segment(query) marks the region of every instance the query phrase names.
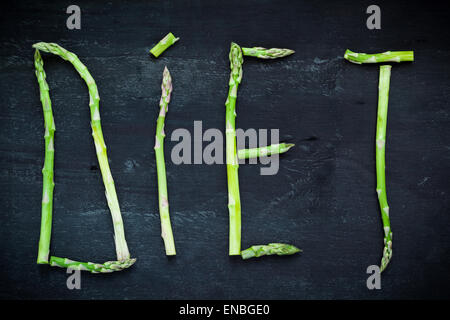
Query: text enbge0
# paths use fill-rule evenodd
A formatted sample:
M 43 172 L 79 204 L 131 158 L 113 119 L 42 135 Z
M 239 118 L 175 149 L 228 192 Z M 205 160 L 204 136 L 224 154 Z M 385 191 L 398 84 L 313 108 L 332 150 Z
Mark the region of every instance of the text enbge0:
M 237 305 L 224 305 L 223 308 L 223 314 L 226 315 L 234 315 L 232 314 L 241 315 L 266 315 L 270 313 L 270 309 L 269 305 L 247 305 L 239 304 Z

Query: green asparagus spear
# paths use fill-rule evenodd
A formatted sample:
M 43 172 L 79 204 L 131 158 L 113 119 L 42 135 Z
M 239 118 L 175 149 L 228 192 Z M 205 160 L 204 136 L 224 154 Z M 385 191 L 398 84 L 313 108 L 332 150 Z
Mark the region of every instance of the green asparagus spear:
M 256 148 L 246 149 L 242 149 L 238 150 L 238 158 L 240 159 L 244 159 L 262 157 L 274 154 L 279 154 L 287 152 L 288 150 L 294 146 L 294 144 L 290 144 L 283 143 L 279 144 L 275 144 L 268 146 Z
M 62 258 L 51 256 L 50 259 L 50 265 L 53 266 L 65 268 L 70 268 L 75 270 L 88 271 L 92 273 L 107 273 L 116 271 L 120 271 L 129 267 L 135 263 L 136 259 L 129 259 L 118 261 L 108 261 L 101 264 L 94 263 L 90 262 L 80 262 L 71 260 L 66 258 Z
M 164 130 L 164 123 L 166 114 L 168 111 L 168 103 L 169 105 L 172 89 L 172 79 L 166 66 L 163 73 L 162 87 L 161 85 L 162 93 L 160 101 L 160 110 L 157 122 L 155 141 L 155 147 L 154 145 L 156 160 L 158 184 L 159 207 L 161 224 L 161 235 L 164 241 L 166 255 L 176 255 L 174 240 L 169 213 L 169 209 L 166 174 L 164 155 L 164 139 L 165 135 Z
M 242 259 L 248 259 L 254 257 L 258 257 L 266 255 L 291 255 L 303 251 L 292 245 L 280 243 L 271 243 L 267 245 L 255 245 L 247 249 L 242 251 L 241 254 Z
M 391 67 L 391 65 L 380 65 L 379 86 L 378 111 L 376 137 L 376 161 L 377 191 L 384 230 L 384 245 L 383 256 L 381 261 L 380 272 L 382 272 L 387 266 L 392 256 L 392 232 L 390 227 L 389 208 L 387 201 L 385 174 L 385 154 L 386 132 L 388 105 Z
M 85 81 L 88 87 L 90 98 L 90 107 L 92 134 L 105 188 L 105 193 L 112 217 L 114 230 L 114 235 L 116 248 L 117 260 L 122 261 L 130 261 L 134 262 L 134 259 L 130 259 L 130 256 L 125 238 L 123 223 L 115 188 L 109 165 L 106 149 L 101 127 L 99 108 L 99 100 L 100 100 L 95 82 L 84 64 L 80 61 L 76 55 L 59 46 L 58 44 L 41 42 L 33 45 L 34 48 L 45 52 L 52 53 L 59 56 L 65 60 L 70 61 L 80 75 Z M 43 67 L 38 53 L 37 64 L 37 70 Z M 47 229 L 41 233 L 50 234 L 50 230 L 45 226 L 40 229 Z M 45 88 L 44 82 L 38 80 L 40 88 Z M 46 218 L 48 221 L 48 209 L 46 209 Z M 41 91 L 41 97 L 46 95 L 45 90 L 43 95 Z M 44 200 L 47 200 L 44 193 Z M 47 107 L 44 104 L 44 109 Z M 54 131 L 54 125 L 52 127 Z M 50 200 L 50 194 L 48 196 Z
M 230 223 L 229 244 L 229 255 L 240 255 L 241 239 L 241 208 L 239 188 L 238 170 L 239 166 L 237 157 L 236 136 L 236 126 L 235 128 L 237 90 L 242 78 L 242 70 L 243 58 L 241 48 L 235 43 L 231 43 L 231 47 L 229 55 L 231 72 L 230 76 L 228 97 L 225 104 L 226 108 L 226 161 L 227 169 L 228 191 L 229 225 Z
M 177 41 L 180 39 L 178 38 L 176 38 L 172 33 L 168 33 L 162 40 L 160 40 L 158 44 L 153 47 L 150 51 L 154 56 L 156 58 L 167 49 L 171 46 Z
M 261 47 L 246 48 L 242 47 L 242 51 L 244 56 L 251 56 L 263 59 L 272 59 L 284 57 L 292 54 L 295 52 L 294 50 L 277 48 L 272 48 L 268 49 Z
M 42 104 L 44 116 L 45 128 L 44 141 L 45 139 L 45 155 L 44 166 L 42 170 L 43 178 L 43 185 L 41 215 L 41 227 L 38 253 L 37 264 L 47 264 L 49 257 L 49 251 L 51 235 L 52 221 L 53 192 L 54 186 L 53 175 L 54 177 L 54 137 L 55 127 L 50 98 L 48 85 L 46 81 L 46 75 L 43 66 L 43 61 L 38 50 L 35 50 L 34 61 L 36 72 L 36 76 L 38 81 L 40 92 L 40 99 Z
M 376 54 L 356 53 L 351 51 L 347 49 L 344 55 L 344 58 L 353 63 L 359 64 L 366 63 L 372 63 L 393 62 L 414 61 L 414 55 L 413 51 L 389 51 L 381 53 Z

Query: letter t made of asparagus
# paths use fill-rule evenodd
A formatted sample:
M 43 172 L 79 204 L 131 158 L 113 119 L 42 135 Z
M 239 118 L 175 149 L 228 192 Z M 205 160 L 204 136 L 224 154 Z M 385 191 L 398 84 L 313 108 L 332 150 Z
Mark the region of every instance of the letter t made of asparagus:
M 165 135 L 164 128 L 164 123 L 167 112 L 172 90 L 172 80 L 168 69 L 165 67 L 163 74 L 163 78 L 161 87 L 162 93 L 160 101 L 160 110 L 157 122 L 155 141 L 155 147 L 154 145 L 157 170 L 158 185 L 159 207 L 161 226 L 161 235 L 163 239 L 165 247 L 166 255 L 176 255 L 174 240 L 171 224 L 169 212 L 167 185 L 166 173 L 164 155 L 164 139 Z
M 389 206 L 387 200 L 385 170 L 385 156 L 386 134 L 388 105 L 390 81 L 391 69 L 391 65 L 381 65 L 379 76 L 379 91 L 376 136 L 376 169 L 377 185 L 376 190 L 379 202 L 384 232 L 384 244 L 383 255 L 381 261 L 380 272 L 386 269 L 392 257 L 392 233 L 389 215 Z M 414 55 L 413 51 L 391 51 L 375 54 L 357 53 L 347 50 L 345 53 L 344 58 L 353 63 L 359 64 L 372 63 L 414 61 Z

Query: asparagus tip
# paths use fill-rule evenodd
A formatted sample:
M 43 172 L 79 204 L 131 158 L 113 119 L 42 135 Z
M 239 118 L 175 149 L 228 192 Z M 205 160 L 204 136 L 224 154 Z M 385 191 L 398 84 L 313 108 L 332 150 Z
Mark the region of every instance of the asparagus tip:
M 295 146 L 295 144 L 291 144 L 287 143 L 286 145 L 285 143 L 287 150 L 286 151 Z
M 43 47 L 48 43 L 42 42 L 37 42 L 36 44 L 35 42 L 32 46 L 33 48 L 38 49 L 42 49 L 42 47 Z
M 41 58 L 42 59 L 40 54 L 39 49 L 36 48 L 35 50 L 34 57 L 36 62 L 41 62 Z
M 302 250 L 298 248 L 293 245 L 291 245 L 283 243 L 270 243 L 269 246 L 277 247 L 283 249 L 284 249 L 282 253 L 287 255 L 294 254 L 298 252 L 302 252 Z
M 353 52 L 351 50 L 347 49 L 346 50 L 344 54 L 344 58 L 347 59 L 349 58 L 349 54 L 350 56 Z
M 245 260 L 254 257 L 258 257 L 266 255 L 292 255 L 299 252 L 302 252 L 302 250 L 292 245 L 281 243 L 271 243 L 267 245 L 256 245 L 249 248 L 241 252 L 241 257 Z
M 295 53 L 295 51 L 291 49 L 286 49 L 286 56 L 291 55 Z

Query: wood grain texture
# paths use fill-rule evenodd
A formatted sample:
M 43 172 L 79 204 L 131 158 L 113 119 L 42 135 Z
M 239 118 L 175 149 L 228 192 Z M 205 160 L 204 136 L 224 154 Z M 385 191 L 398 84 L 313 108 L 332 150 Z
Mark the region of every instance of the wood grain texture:
M 450 108 L 450 42 L 444 39 L 448 31 L 449 13 L 438 5 L 416 5 L 409 2 L 377 1 L 382 10 L 382 30 L 370 31 L 365 27 L 367 1 L 200 1 L 115 1 L 102 2 L 76 1 L 82 12 L 81 30 L 68 31 L 64 4 L 17 1 L 2 8 L 0 15 L 0 199 L 2 206 L 0 222 L 0 250 L 2 257 L 0 298 L 14 299 L 314 299 L 449 298 L 450 236 Z M 67 290 L 65 271 L 35 264 L 39 234 L 44 128 L 37 84 L 34 73 L 32 44 L 39 41 L 56 42 L 77 54 L 96 80 L 99 89 L 102 124 L 130 251 L 138 260 L 129 271 L 105 275 L 82 274 L 82 290 Z M 238 93 L 237 128 L 280 128 L 280 139 L 297 145 L 281 157 L 279 173 L 275 176 L 259 176 L 259 165 L 241 165 L 240 174 L 243 228 L 242 247 L 275 241 L 292 243 L 304 250 L 301 255 L 246 261 L 228 257 L 228 222 L 226 172 L 225 165 L 178 165 L 166 163 L 172 222 L 178 256 L 166 259 L 160 234 L 155 160 L 153 146 L 162 70 L 166 64 L 172 72 L 174 89 L 166 125 L 166 155 L 172 150 L 171 131 L 183 127 L 193 133 L 193 120 L 203 120 L 203 128 L 223 128 L 229 71 L 228 52 L 231 40 L 243 46 L 288 47 L 297 53 L 280 61 L 261 61 L 245 58 L 243 80 Z M 55 255 L 87 260 L 105 261 L 114 257 L 113 230 L 91 137 L 87 88 L 70 64 L 43 53 L 55 118 L 55 182 L 54 217 L 51 251 Z M 358 51 L 415 50 L 415 63 L 392 66 L 392 72 L 387 132 L 387 186 L 395 253 L 388 269 L 383 274 L 381 291 L 366 289 L 366 267 L 380 262 L 383 243 L 381 222 L 375 190 L 375 139 L 378 74 L 377 66 L 357 66 L 342 60 L 346 48 Z M 149 49 L 170 31 L 181 39 L 156 60 L 147 53 Z

